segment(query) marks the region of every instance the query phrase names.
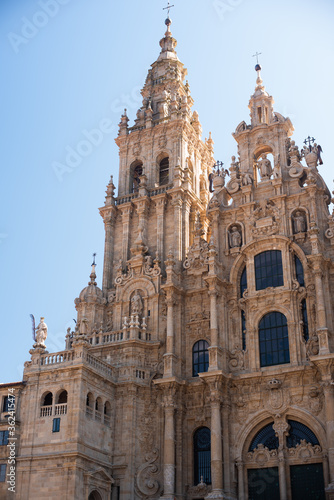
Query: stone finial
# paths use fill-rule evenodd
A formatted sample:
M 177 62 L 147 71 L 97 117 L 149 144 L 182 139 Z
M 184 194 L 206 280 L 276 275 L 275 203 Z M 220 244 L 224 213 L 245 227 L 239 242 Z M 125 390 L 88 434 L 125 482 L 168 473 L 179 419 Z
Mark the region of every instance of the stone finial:
M 115 205 L 115 201 L 114 196 L 116 187 L 115 186 L 113 182 L 113 175 L 111 175 L 110 180 L 107 186 L 105 202 L 105 206 Z

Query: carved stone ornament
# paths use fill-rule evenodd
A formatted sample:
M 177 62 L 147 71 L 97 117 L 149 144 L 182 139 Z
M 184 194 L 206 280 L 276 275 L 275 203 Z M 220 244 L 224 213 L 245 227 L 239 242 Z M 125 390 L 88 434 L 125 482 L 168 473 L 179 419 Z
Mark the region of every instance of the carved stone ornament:
M 319 340 L 318 335 L 314 332 L 310 337 L 306 344 L 306 354 L 308 360 L 310 356 L 314 356 L 319 354 Z
M 245 364 L 245 351 L 244 351 L 237 346 L 236 348 L 228 353 L 229 355 L 229 364 L 231 371 L 234 371 L 243 369 Z
M 273 459 L 276 459 L 278 455 L 278 452 L 275 448 L 274 450 L 270 450 L 261 443 L 260 442 L 256 448 L 255 448 L 253 452 L 248 452 L 247 455 L 247 462 L 253 462 L 260 466 L 262 466 L 267 462 Z
M 281 381 L 275 378 L 274 378 L 268 382 L 267 385 L 269 392 L 268 402 L 272 409 L 274 410 L 281 409 L 284 403 L 284 397 L 283 392 L 281 387 L 282 383 Z
M 160 496 L 159 494 L 161 490 L 160 477 L 160 473 L 158 467 L 155 463 L 159 457 L 158 449 L 153 449 L 151 453 L 147 454 L 145 457 L 145 463 L 138 467 L 135 477 L 135 488 L 138 494 L 141 498 L 145 500 L 154 497 L 156 498 Z
M 159 137 L 158 144 L 161 149 L 164 149 L 167 145 L 167 139 L 166 135 L 162 135 Z
M 253 212 L 250 217 L 250 221 L 252 226 L 251 231 L 254 237 L 259 237 L 268 236 L 279 233 L 280 218 L 279 209 L 272 200 L 264 200 L 256 203 Z
M 322 449 L 320 445 L 313 445 L 305 440 L 301 440 L 301 441 L 296 447 L 288 449 L 288 455 L 291 457 L 295 457 L 302 461 L 307 462 L 310 458 L 317 457 L 322 457 Z
M 136 156 L 140 155 L 141 151 L 141 149 L 142 149 L 140 144 L 139 143 L 135 143 L 137 144 L 134 144 L 133 149 L 133 154 Z
M 198 485 L 194 486 L 188 487 L 187 492 L 187 498 L 192 500 L 205 498 L 211 491 L 212 487 L 203 482 L 203 478 L 201 476 L 201 481 Z
M 208 242 L 201 237 L 204 232 L 200 221 L 199 214 L 197 214 L 196 218 L 194 234 L 194 241 L 189 249 L 188 254 L 182 266 L 186 269 L 198 269 L 208 265 L 208 261 L 209 251 L 210 250 Z

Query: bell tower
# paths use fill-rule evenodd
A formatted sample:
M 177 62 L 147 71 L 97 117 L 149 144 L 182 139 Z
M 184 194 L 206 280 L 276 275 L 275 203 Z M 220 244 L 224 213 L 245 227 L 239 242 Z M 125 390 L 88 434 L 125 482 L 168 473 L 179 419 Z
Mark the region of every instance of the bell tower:
M 203 142 L 201 138 L 202 129 L 197 111 L 191 111 L 194 102 L 191 96 L 189 84 L 185 79 L 187 72 L 177 55 L 175 50 L 177 43 L 170 30 L 171 22 L 169 16 L 165 22 L 167 29 L 164 36 L 160 41 L 161 50 L 157 60 L 152 64 L 141 92 L 143 99 L 133 126 L 129 126 L 129 120 L 125 109 L 121 119 L 116 143 L 120 149 L 118 198 L 113 196 L 114 188 L 112 181 L 109 185 L 105 205 L 100 211 L 106 227 L 105 257 L 103 283 L 103 288 L 107 290 L 113 287 L 116 273 L 113 263 L 125 270 L 128 261 L 133 255 L 132 249 L 135 241 L 147 249 L 145 253 L 159 260 L 163 268 L 169 249 L 179 266 L 191 244 L 196 215 L 198 211 L 206 232 L 208 227 L 205 210 L 209 197 L 208 175 L 214 162 L 213 157 L 213 142 L 211 137 Z

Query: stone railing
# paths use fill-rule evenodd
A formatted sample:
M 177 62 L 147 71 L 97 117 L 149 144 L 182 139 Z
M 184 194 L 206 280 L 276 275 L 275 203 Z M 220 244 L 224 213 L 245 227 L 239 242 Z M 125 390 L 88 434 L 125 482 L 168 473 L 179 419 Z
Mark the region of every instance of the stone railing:
M 67 413 L 67 403 L 63 403 L 61 404 L 56 404 L 55 407 L 55 415 L 66 415 Z
M 50 365 L 67 362 L 69 361 L 73 361 L 74 357 L 74 352 L 72 351 L 62 351 L 64 352 L 60 352 L 51 354 L 42 355 L 41 360 L 41 366 Z
M 51 416 L 52 414 L 52 406 L 50 405 L 48 406 L 42 406 L 40 409 L 40 417 L 44 417 Z
M 173 183 L 169 183 L 169 184 L 157 187 L 152 189 L 153 188 L 147 188 L 147 194 L 150 198 L 151 197 L 161 194 L 173 188 Z M 115 200 L 115 204 L 118 206 L 122 204 L 131 202 L 139 196 L 139 192 L 137 191 L 133 193 L 129 193 L 128 195 L 116 197 Z
M 152 334 L 143 329 L 135 328 L 135 330 L 133 338 L 130 334 L 130 328 L 125 328 L 122 330 L 110 333 L 96 333 L 90 336 L 89 335 L 89 340 L 90 344 L 94 346 L 103 344 L 102 345 L 116 342 L 120 342 L 128 340 L 132 338 L 148 341 L 152 341 Z
M 82 363 L 87 366 L 91 367 L 101 375 L 107 378 L 112 379 L 114 374 L 114 369 L 109 364 L 90 354 L 84 349 L 82 357 L 75 357 L 75 349 L 71 349 L 63 352 L 48 354 L 44 354 L 38 359 L 37 364 L 43 369 L 47 369 L 52 367 L 55 365 L 64 364 L 68 366 L 80 364 Z

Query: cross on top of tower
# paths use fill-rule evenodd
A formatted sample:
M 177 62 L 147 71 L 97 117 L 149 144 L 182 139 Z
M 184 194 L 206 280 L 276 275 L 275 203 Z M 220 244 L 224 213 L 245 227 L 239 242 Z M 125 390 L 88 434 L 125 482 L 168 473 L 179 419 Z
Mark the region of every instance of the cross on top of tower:
M 315 138 L 309 136 L 303 141 L 306 146 L 308 146 L 310 153 L 312 148 L 311 144 L 313 145 L 314 141 L 315 143 Z
M 167 10 L 168 11 L 167 14 L 168 19 L 169 17 L 170 9 L 174 7 L 174 5 L 170 5 L 170 1 L 168 0 L 168 4 L 167 7 L 163 8 L 163 10 Z
M 258 56 L 262 54 L 263 53 L 259 53 L 257 52 L 251 57 L 256 57 L 257 59 L 257 65 L 258 63 Z
M 97 254 L 95 253 L 93 253 L 93 261 L 92 266 L 96 266 L 95 258 Z

